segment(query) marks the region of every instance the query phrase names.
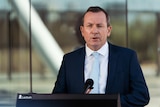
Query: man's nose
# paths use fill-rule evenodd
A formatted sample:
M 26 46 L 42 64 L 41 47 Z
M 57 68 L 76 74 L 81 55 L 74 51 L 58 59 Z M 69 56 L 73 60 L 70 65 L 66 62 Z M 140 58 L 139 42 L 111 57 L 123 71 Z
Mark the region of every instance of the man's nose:
M 93 26 L 92 29 L 92 33 L 97 33 L 98 32 L 98 28 L 95 26 Z

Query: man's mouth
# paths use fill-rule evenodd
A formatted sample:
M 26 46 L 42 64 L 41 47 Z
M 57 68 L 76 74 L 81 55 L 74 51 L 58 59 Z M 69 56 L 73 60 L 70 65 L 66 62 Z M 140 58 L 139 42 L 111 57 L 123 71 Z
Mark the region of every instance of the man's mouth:
M 98 39 L 98 37 L 94 37 L 91 39 Z

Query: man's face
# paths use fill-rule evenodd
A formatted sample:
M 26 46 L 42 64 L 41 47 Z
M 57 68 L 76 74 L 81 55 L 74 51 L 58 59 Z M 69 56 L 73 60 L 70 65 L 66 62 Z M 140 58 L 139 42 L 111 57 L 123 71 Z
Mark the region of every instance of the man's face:
M 84 21 L 83 26 L 80 27 L 81 32 L 83 37 L 86 42 L 87 46 L 91 49 L 95 51 L 99 49 L 106 43 L 107 37 L 109 37 L 111 32 L 112 28 L 111 26 L 107 27 L 107 22 L 105 14 L 102 12 L 87 12 L 84 17 Z

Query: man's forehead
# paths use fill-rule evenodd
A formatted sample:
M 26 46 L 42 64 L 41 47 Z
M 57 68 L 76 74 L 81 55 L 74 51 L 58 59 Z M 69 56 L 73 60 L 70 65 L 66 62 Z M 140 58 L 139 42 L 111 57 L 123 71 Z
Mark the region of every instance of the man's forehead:
M 96 15 L 100 16 L 104 16 L 102 17 L 106 18 L 105 14 L 101 11 L 99 12 L 87 12 L 84 16 L 84 18 L 90 16 L 90 17 L 94 16 L 98 16 Z
M 95 21 L 103 23 L 102 22 L 102 21 L 106 21 L 106 17 L 104 13 L 102 12 L 87 12 L 84 17 L 84 21 L 90 22 Z

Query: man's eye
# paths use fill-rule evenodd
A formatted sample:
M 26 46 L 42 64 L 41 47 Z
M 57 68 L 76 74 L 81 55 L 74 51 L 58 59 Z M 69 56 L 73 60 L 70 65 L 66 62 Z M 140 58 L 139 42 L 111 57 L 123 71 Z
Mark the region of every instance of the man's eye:
M 87 25 L 87 27 L 92 27 L 92 25 Z
M 97 25 L 98 28 L 103 27 L 102 25 Z

